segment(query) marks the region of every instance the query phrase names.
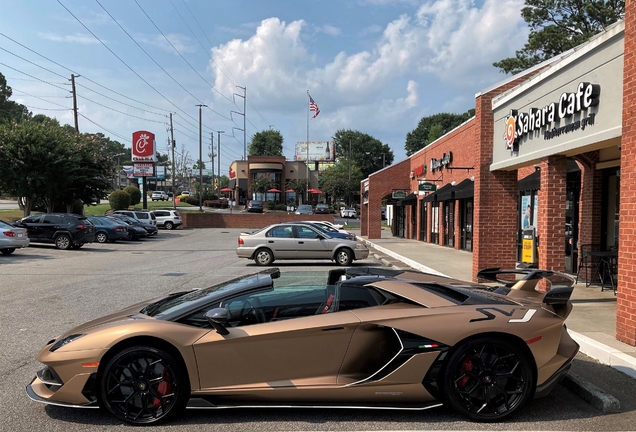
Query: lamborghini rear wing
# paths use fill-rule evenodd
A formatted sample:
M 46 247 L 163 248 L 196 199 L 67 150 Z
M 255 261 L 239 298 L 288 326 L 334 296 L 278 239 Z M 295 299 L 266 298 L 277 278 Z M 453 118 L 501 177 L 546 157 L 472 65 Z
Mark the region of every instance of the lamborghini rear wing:
M 537 286 L 541 280 L 547 281 L 549 285 L 543 299 L 543 303 L 550 305 L 558 305 L 567 304 L 573 291 L 575 282 L 574 278 L 560 272 L 547 270 L 529 269 L 521 269 L 503 270 L 499 268 L 487 268 L 478 272 L 477 279 L 483 279 L 499 283 L 513 290 L 525 291 L 529 292 L 536 291 Z

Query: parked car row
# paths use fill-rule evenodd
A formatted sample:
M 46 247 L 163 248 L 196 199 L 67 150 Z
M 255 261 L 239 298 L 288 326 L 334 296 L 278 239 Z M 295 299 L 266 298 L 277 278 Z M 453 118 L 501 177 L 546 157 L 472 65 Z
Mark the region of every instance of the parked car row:
M 183 222 L 178 212 L 174 210 L 158 210 L 149 212 L 118 210 L 110 214 L 99 216 L 84 216 L 68 213 L 53 213 L 35 214 L 21 219 L 11 224 L 0 220 L 0 254 L 9 255 L 19 248 L 26 247 L 31 243 L 45 243 L 53 244 L 59 249 L 80 249 L 84 244 L 94 242 L 103 243 L 121 240 L 135 240 L 157 235 L 159 226 L 171 230 L 179 227 Z

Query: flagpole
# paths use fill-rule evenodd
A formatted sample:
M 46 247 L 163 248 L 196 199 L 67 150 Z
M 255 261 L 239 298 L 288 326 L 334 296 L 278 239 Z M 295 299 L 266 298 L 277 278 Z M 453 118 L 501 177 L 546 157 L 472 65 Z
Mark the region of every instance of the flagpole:
M 307 95 L 308 97 L 306 105 L 307 105 L 307 124 L 306 149 L 307 157 L 306 161 L 307 167 L 307 186 L 306 199 L 306 203 L 309 203 L 308 192 L 310 182 L 309 175 L 310 177 L 309 162 L 309 122 L 310 106 L 309 108 L 310 103 L 308 89 L 307 91 Z

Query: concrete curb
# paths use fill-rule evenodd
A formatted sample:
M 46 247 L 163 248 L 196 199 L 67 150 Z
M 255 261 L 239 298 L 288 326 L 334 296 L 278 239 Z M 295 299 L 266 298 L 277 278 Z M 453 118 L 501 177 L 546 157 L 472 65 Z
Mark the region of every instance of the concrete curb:
M 624 353 L 619 350 L 604 344 L 584 335 L 568 329 L 568 332 L 571 336 L 580 346 L 580 352 L 581 352 L 605 365 L 607 365 L 636 379 L 636 358 Z
M 359 240 L 372 247 L 378 251 L 383 253 L 395 259 L 400 261 L 409 266 L 419 271 L 435 274 L 441 276 L 448 277 L 448 276 L 431 268 L 417 262 L 404 257 L 396 253 L 367 240 L 362 238 L 358 237 Z
M 590 404 L 595 408 L 604 413 L 617 413 L 621 412 L 620 403 L 615 397 L 605 392 L 599 388 L 585 380 L 575 373 L 569 372 L 561 382 L 562 385 Z

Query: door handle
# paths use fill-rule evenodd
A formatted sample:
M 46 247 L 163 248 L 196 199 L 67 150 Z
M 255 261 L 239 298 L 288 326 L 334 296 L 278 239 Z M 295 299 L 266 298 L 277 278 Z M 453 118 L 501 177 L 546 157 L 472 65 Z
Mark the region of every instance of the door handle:
M 299 241 L 298 244 L 304 244 L 304 242 L 303 241 Z
M 341 327 L 334 327 L 322 329 L 322 331 L 335 331 L 344 330 L 347 328 L 345 327 L 339 326 Z
M 269 239 L 268 243 L 274 243 L 274 241 L 270 240 Z

